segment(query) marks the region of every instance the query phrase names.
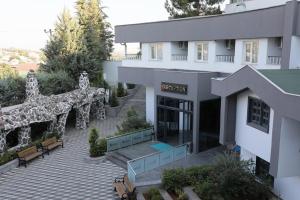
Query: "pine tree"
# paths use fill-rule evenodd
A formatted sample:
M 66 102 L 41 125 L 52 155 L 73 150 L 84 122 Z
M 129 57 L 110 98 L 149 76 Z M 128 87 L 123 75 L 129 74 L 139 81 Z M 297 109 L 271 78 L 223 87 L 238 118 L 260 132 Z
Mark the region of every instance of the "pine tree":
M 165 5 L 166 10 L 168 11 L 171 17 L 176 18 L 182 18 L 196 16 L 211 15 L 220 14 L 222 13 L 220 9 L 220 4 L 224 2 L 224 0 L 166 0 Z

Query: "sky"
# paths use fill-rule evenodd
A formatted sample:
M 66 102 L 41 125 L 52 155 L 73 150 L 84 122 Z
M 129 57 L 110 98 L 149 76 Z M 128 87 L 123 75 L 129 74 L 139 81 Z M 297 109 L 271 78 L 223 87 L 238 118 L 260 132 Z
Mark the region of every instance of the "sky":
M 46 30 L 52 29 L 57 18 L 64 8 L 64 7 L 70 9 L 74 14 L 74 5 L 76 0 L 0 0 L 0 48 L 8 48 L 10 47 L 26 49 L 38 50 L 44 47 L 49 35 L 43 31 Z M 113 26 L 117 25 L 135 23 L 161 20 L 165 20 L 169 17 L 164 7 L 165 0 L 102 0 L 102 4 L 107 15 L 109 16 L 108 20 Z

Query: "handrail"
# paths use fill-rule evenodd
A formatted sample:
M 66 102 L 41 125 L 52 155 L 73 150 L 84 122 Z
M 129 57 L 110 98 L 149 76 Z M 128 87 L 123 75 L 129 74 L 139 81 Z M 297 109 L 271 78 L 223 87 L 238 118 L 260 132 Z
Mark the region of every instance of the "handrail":
M 136 173 L 133 169 L 130 163 L 129 162 L 128 160 L 127 164 L 130 169 L 134 174 L 135 176 L 136 174 Z
M 154 126 L 150 127 L 146 129 L 135 130 L 135 131 L 120 135 L 112 136 L 106 138 L 106 140 L 113 139 L 126 136 L 134 134 L 139 132 L 148 130 L 152 129 L 152 131 L 154 127 L 152 127 Z
M 234 61 L 234 57 L 236 56 L 232 55 L 216 55 L 216 62 L 224 62 L 233 63 Z
M 267 64 L 274 65 L 280 65 L 281 63 L 281 58 L 282 60 L 281 56 L 268 56 L 267 63 Z

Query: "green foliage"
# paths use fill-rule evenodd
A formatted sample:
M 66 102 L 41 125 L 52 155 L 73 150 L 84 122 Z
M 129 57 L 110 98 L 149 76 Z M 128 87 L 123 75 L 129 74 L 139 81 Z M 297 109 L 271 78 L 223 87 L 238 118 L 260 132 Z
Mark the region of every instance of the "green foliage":
M 167 190 L 174 191 L 182 188 L 187 185 L 187 179 L 185 175 L 185 170 L 181 168 L 177 168 L 179 169 L 174 169 L 166 170 L 163 172 L 162 179 L 162 183 L 163 187 Z
M 123 83 L 118 83 L 117 92 L 117 96 L 119 97 L 123 97 L 127 95 L 127 92 L 124 88 Z
M 133 131 L 145 129 L 151 127 L 151 123 L 150 125 L 144 118 L 139 117 L 138 113 L 132 108 L 130 108 L 127 113 L 127 115 L 126 119 L 122 122 L 120 126 L 117 126 L 118 130 L 119 131 L 115 134 L 118 135 L 120 135 L 128 133 Z
M 117 98 L 116 91 L 115 89 L 112 89 L 111 97 L 109 99 L 109 103 L 111 107 L 115 107 L 119 106 L 119 103 Z
M 128 89 L 133 89 L 137 86 L 134 84 L 133 84 L 128 83 L 126 84 Z
M 187 194 L 183 192 L 181 192 L 178 196 L 177 200 L 189 200 L 189 198 Z
M 90 151 L 90 156 L 92 157 L 96 157 L 103 156 L 105 154 L 107 147 L 107 143 L 106 139 L 100 139 L 99 141 L 99 134 L 97 129 L 93 128 L 90 133 L 89 137 Z
M 165 170 L 163 174 L 163 185 L 165 189 L 173 191 L 181 190 L 184 186 L 195 186 L 195 191 L 202 200 L 236 200 L 247 199 L 245 200 L 269 199 L 269 190 L 266 184 L 257 181 L 255 176 L 250 169 L 251 169 L 253 163 L 249 161 L 240 161 L 233 157 L 227 155 L 223 155 L 218 157 L 216 161 L 213 165 L 196 167 L 185 169 L 177 169 Z
M 17 77 L 17 72 L 10 66 L 6 64 L 0 64 L 0 79 L 13 78 Z
M 0 166 L 5 164 L 17 158 L 17 155 L 15 151 L 6 151 L 8 152 L 4 152 L 0 157 Z
M 156 188 L 150 188 L 149 190 L 144 193 L 144 195 L 146 199 L 147 200 L 163 200 L 163 198 L 160 193 L 158 189 Z
M 58 72 L 44 73 L 46 72 L 38 73 L 37 76 L 37 80 L 38 78 L 40 92 L 44 95 L 54 95 L 63 93 L 68 92 L 75 89 L 74 87 L 76 84 L 74 80 L 70 78 L 66 72 L 64 71 L 56 71 Z
M 8 106 L 19 104 L 24 102 L 25 98 L 25 79 L 22 78 L 17 76 L 18 77 L 9 77 L 2 79 L 0 79 L 0 98 L 1 106 L 5 107 Z
M 220 9 L 220 4 L 224 2 L 224 0 L 166 0 L 165 5 L 166 10 L 167 10 L 171 17 L 176 18 L 181 18 L 197 16 L 210 15 L 220 14 L 222 13 Z

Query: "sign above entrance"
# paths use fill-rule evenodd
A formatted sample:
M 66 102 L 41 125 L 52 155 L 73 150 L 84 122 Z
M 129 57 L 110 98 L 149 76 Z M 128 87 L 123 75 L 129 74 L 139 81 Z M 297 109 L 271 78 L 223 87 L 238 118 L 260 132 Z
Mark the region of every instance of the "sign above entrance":
M 173 83 L 162 82 L 161 85 L 161 91 L 166 92 L 181 94 L 187 95 L 188 90 L 188 86 L 183 84 L 179 84 Z

